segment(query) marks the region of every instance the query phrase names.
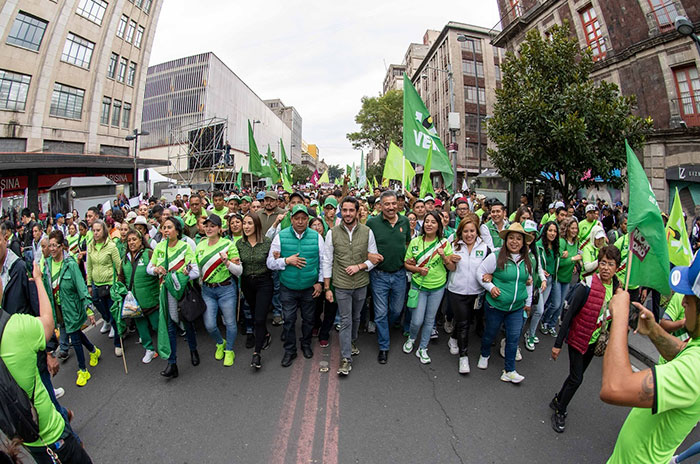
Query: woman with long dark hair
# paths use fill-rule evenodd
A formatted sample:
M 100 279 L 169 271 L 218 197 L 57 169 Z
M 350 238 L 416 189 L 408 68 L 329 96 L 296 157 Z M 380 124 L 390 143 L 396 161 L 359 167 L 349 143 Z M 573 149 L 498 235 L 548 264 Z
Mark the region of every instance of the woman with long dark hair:
M 539 343 L 539 339 L 536 335 L 537 326 L 544 313 L 544 310 L 551 296 L 552 287 L 556 280 L 559 257 L 559 227 L 555 221 L 551 221 L 546 223 L 541 232 L 540 238 L 535 245 L 537 258 L 546 278 L 546 288 L 540 293 L 539 298 L 531 319 L 529 328 L 526 332 L 525 337 L 525 347 L 530 351 L 535 350 L 535 344 Z

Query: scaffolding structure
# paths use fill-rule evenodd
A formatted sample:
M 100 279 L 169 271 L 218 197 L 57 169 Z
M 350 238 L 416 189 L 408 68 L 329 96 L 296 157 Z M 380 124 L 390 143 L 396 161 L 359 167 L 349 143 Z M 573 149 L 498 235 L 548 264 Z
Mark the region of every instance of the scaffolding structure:
M 209 183 L 211 188 L 217 187 L 226 190 L 232 190 L 236 174 L 233 155 L 227 142 L 228 138 L 228 119 L 213 117 L 171 128 L 170 137 L 171 142 L 168 146 L 168 176 L 178 180 L 182 185 L 191 186 Z

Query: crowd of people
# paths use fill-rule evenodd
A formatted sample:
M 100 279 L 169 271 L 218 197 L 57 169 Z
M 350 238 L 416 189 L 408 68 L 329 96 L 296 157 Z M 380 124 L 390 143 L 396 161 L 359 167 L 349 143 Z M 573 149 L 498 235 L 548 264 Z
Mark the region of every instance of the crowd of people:
M 215 349 L 213 358 L 225 368 L 235 365 L 235 340 L 244 331 L 252 371 L 263 368 L 263 353 L 273 342 L 267 323 L 282 327 L 283 368 L 293 364 L 299 349 L 305 358 L 313 358 L 315 348 L 328 349 L 332 332 L 337 330 L 340 359 L 336 374 L 346 377 L 351 372 L 361 328 L 377 336 L 377 362 L 387 364 L 393 327 L 403 332 L 402 353 L 414 353 L 419 363 L 431 364 L 430 344 L 444 331 L 458 374 L 470 373 L 469 339 L 472 329 L 481 340 L 476 368 L 488 370 L 493 346 L 504 359 L 500 380 L 518 385 L 526 377 L 515 369 L 525 350 L 533 351 L 544 341 L 556 361 L 565 340 L 569 346 L 569 375 L 551 402 L 553 430 L 564 433 L 568 407 L 593 357 L 605 354 L 601 398 L 611 403 L 636 407 L 624 425 L 610 462 L 667 462 L 700 417 L 700 382 L 698 364 L 700 345 L 698 258 L 691 267 L 674 270 L 671 281 L 675 294 L 666 299 L 645 288 L 624 289 L 629 238 L 624 205 L 589 201 L 552 202 L 545 211 L 533 209 L 526 194 L 509 215 L 503 202 L 470 192 L 419 197 L 416 193 L 377 189 L 372 192 L 351 188 L 345 183 L 341 190 L 304 187 L 291 193 L 269 190 L 232 192 L 202 191 L 168 200 L 152 197 L 131 210 L 124 196 L 107 207 L 96 205 L 81 216 L 76 210 L 38 219 L 28 208 L 5 216 L 0 224 L 0 248 L 3 313 L 24 315 L 9 319 L 0 347 L 0 355 L 13 376 L 26 392 L 34 392 L 42 441 L 24 444 L 40 463 L 56 454 L 62 462 L 90 462 L 69 424 L 73 413 L 60 406 L 61 389 L 52 387 L 51 376 L 74 352 L 78 369 L 75 384 L 85 388 L 112 340 L 114 356 L 123 357 L 122 338 L 135 331 L 144 350 L 141 361 L 147 365 L 159 357 L 168 362 L 159 374 L 170 379 L 178 377 L 178 337 L 186 338 L 192 366 L 200 363 L 195 322 L 200 317 Z M 635 373 L 630 369 L 626 343 L 630 300 L 640 313 L 638 330 L 652 339 L 666 362 L 653 369 Z M 672 427 L 651 436 L 642 451 L 628 443 L 641 427 Z M 29 359 L 7 336 L 14 333 L 38 359 L 36 372 L 22 372 Z M 83 330 L 100 316 L 100 336 L 88 337 Z M 696 221 L 690 233 L 696 250 L 700 234 Z M 204 313 L 191 316 L 199 298 Z M 651 310 L 640 306 L 651 296 Z M 683 388 L 673 382 L 684 375 Z

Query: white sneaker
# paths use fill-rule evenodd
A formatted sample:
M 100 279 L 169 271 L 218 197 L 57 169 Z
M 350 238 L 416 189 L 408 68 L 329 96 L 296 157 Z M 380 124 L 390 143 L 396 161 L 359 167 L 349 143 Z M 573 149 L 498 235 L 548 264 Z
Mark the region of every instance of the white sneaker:
M 428 357 L 428 352 L 427 348 L 420 348 L 416 351 L 416 355 L 419 359 L 422 364 L 427 364 L 431 363 L 431 360 L 429 356 Z
M 459 353 L 458 341 L 451 337 L 448 340 L 448 345 L 450 352 L 450 354 L 455 355 Z
M 104 334 L 105 333 L 109 332 L 111 328 L 110 324 L 105 320 L 103 320 L 103 324 L 101 328 L 100 329 L 100 333 Z
M 436 340 L 439 338 L 439 334 L 436 328 L 434 326 L 433 329 L 431 331 L 430 340 Z
M 444 331 L 448 334 L 452 334 L 454 330 L 454 322 L 452 321 L 445 320 L 444 327 Z
M 480 369 L 484 370 L 488 368 L 488 365 L 489 357 L 484 357 L 480 355 L 479 360 L 477 366 Z
M 121 357 L 123 355 L 123 351 L 121 347 L 115 347 L 114 352 L 116 357 Z
M 523 381 L 525 377 L 517 373 L 517 371 L 505 372 L 505 370 L 503 370 L 500 380 L 517 384 Z
M 146 350 L 144 357 L 142 359 L 142 363 L 147 364 L 151 362 L 154 358 L 156 354 L 156 352 L 152 350 Z
M 54 394 L 56 399 L 58 399 L 65 395 L 65 391 L 63 388 L 59 387 L 58 388 L 54 388 Z
M 371 321 L 370 320 L 367 324 L 367 333 L 373 334 L 376 333 L 376 326 L 375 322 Z
M 520 361 L 522 360 L 522 356 L 520 347 L 518 347 L 516 353 L 515 359 L 516 361 Z
M 465 374 L 470 373 L 470 369 L 469 360 L 467 356 L 464 356 L 459 358 L 459 373 L 461 374 Z
M 110 327 L 109 334 L 109 338 L 114 338 L 115 334 L 115 331 L 113 327 L 111 329 Z
M 415 340 L 413 339 L 407 338 L 407 339 L 403 346 L 403 352 L 408 354 L 412 352 L 414 345 Z

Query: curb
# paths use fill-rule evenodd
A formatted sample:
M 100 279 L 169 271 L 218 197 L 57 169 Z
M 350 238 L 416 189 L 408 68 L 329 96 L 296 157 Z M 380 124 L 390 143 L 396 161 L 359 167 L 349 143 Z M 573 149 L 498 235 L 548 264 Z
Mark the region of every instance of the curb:
M 636 358 L 649 367 L 655 367 L 656 363 L 650 356 L 634 347 L 634 346 L 628 343 L 629 352 Z

